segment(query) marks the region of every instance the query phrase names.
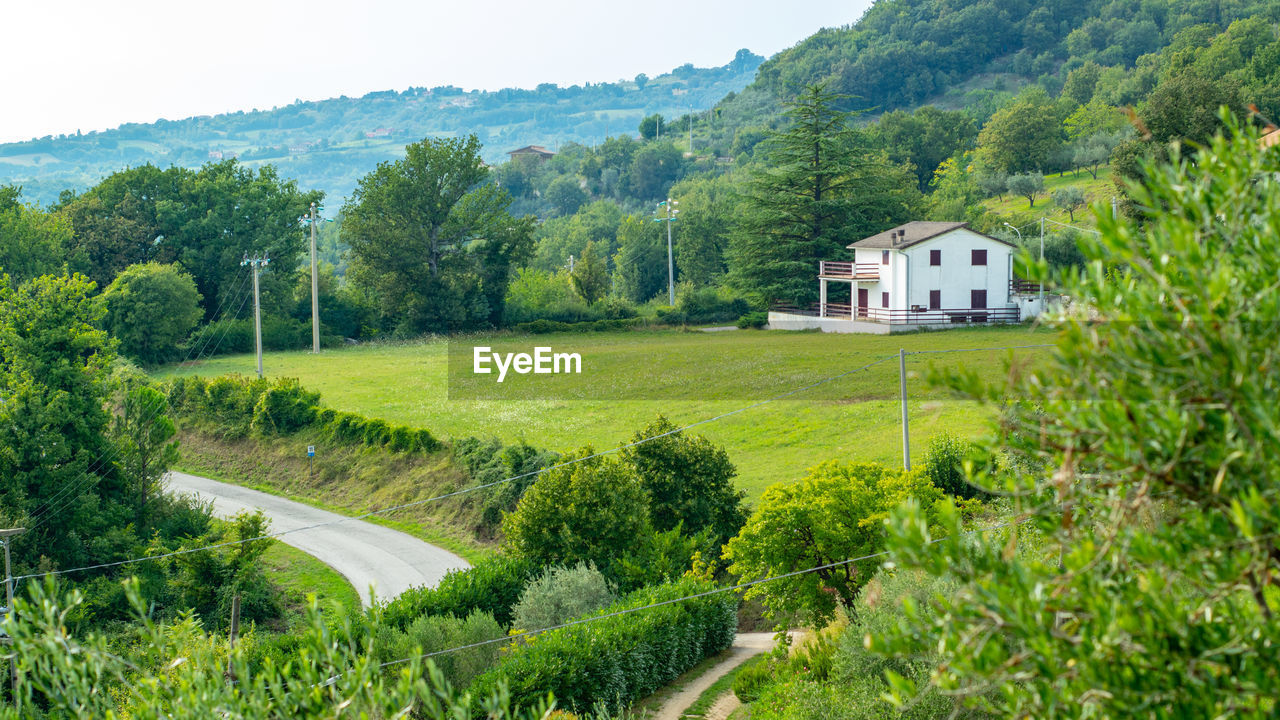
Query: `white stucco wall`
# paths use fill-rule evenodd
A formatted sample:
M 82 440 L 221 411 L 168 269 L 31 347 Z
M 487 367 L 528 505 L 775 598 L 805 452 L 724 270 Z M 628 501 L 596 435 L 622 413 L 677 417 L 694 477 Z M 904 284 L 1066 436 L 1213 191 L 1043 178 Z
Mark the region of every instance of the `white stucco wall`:
M 890 309 L 905 310 L 916 304 L 928 308 L 930 290 L 941 290 L 941 306 L 945 309 L 966 309 L 970 307 L 970 290 L 983 289 L 987 290 L 987 308 L 1015 307 L 1009 292 L 1011 247 L 965 228 L 960 228 L 902 250 L 890 250 L 889 266 L 880 265 L 883 251 L 876 249 L 855 249 L 856 263 L 874 263 L 880 266 L 879 282 L 858 284 L 869 289 L 869 307 L 881 307 L 881 292 L 890 292 Z M 987 265 L 978 267 L 972 264 L 973 249 L 987 249 Z M 941 266 L 930 266 L 930 250 L 942 251 Z

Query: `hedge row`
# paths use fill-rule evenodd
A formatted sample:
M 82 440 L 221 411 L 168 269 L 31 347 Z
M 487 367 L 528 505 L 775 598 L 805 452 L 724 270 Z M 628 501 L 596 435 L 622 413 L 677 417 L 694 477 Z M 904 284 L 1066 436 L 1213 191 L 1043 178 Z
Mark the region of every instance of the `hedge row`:
M 513 331 L 534 334 L 544 334 L 558 332 L 589 332 L 621 330 L 645 325 L 648 321 L 644 318 L 637 318 L 609 319 L 571 323 L 542 319 L 510 326 Z
M 236 375 L 228 375 L 208 379 L 197 377 L 178 377 L 169 382 L 166 389 L 171 409 L 178 415 L 199 416 L 217 423 L 228 436 L 242 437 L 252 432 L 262 435 L 290 435 L 309 428 L 336 442 L 390 449 L 395 452 L 434 452 L 442 445 L 428 430 L 389 424 L 382 420 L 318 406 L 320 394 L 304 389 L 296 379 L 284 378 L 273 381 Z
M 406 627 L 423 615 L 448 615 L 464 619 L 476 611 L 491 614 L 502 627 L 510 627 L 512 620 L 512 609 L 517 603 L 526 585 L 543 570 L 542 566 L 529 560 L 497 556 L 483 560 L 470 569 L 450 571 L 434 589 L 422 587 L 411 588 L 383 606 L 383 620 L 388 625 L 401 628 Z
M 655 607 L 553 631 L 512 647 L 502 662 L 476 679 L 471 688 L 473 696 L 485 696 L 504 682 L 509 686 L 513 706 L 525 705 L 553 693 L 560 706 L 574 712 L 592 711 L 600 703 L 613 712 L 655 692 L 706 658 L 731 646 L 737 623 L 737 599 L 727 592 Z M 698 594 L 715 588 L 712 583 L 686 578 L 676 583 L 642 589 L 596 614 L 603 615 Z
M 188 354 L 198 354 L 204 357 L 227 354 L 252 353 L 255 349 L 255 333 L 253 320 L 249 318 L 218 320 L 197 328 L 189 337 L 183 347 Z M 264 350 L 272 351 L 310 348 L 312 341 L 312 332 L 310 323 L 291 318 L 267 315 L 262 318 L 262 335 Z M 324 347 L 342 346 L 343 337 L 326 333 L 321 335 L 321 342 Z

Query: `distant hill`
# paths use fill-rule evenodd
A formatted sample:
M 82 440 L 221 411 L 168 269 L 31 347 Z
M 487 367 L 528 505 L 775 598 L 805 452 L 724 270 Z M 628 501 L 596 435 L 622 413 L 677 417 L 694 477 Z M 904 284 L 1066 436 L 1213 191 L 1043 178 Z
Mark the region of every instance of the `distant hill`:
M 50 136 L 26 142 L 0 144 L 0 184 L 20 184 L 26 199 L 50 204 L 65 189 L 83 190 L 114 170 L 146 163 L 198 167 L 206 162 L 232 156 L 251 166 L 273 163 L 285 177 L 295 177 L 303 187 L 324 190 L 334 205 L 351 192 L 357 180 L 381 161 L 400 157 L 404 145 L 427 136 L 450 136 L 475 133 L 485 144 L 485 160 L 494 163 L 507 159 L 505 152 L 534 143 L 552 149 L 569 142 L 596 144 L 609 135 L 634 135 L 642 117 L 656 112 L 669 116 L 707 109 L 727 95 L 748 86 L 764 58 L 743 49 L 729 64 L 714 68 L 696 68 L 689 64 L 652 79 L 640 74 L 634 81 L 563 87 L 545 83 L 532 90 L 466 91 L 452 86 L 372 92 L 362 97 L 295 103 L 280 108 L 125 125 L 113 130 L 77 135 Z

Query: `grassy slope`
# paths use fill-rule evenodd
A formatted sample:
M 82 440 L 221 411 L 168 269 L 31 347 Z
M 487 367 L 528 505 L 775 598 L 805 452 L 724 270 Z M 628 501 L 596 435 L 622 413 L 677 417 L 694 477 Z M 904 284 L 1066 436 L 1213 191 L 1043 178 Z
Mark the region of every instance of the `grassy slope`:
M 1076 209 L 1074 223 L 1066 211 L 1052 202 L 1052 192 L 1071 186 L 1079 187 L 1085 194 L 1087 205 L 1097 202 L 1108 203 L 1117 192 L 1111 177 L 1110 167 L 1100 169 L 1096 180 L 1087 172 L 1083 170 L 1075 174 L 1067 172 L 1045 177 L 1045 192 L 1036 198 L 1034 207 L 1029 207 L 1026 198 L 1008 193 L 998 198 L 989 198 L 981 203 L 987 210 L 1003 216 L 1014 216 L 1037 219 L 1043 215 L 1052 220 L 1089 228 L 1095 223 L 1087 208 Z M 1029 230 L 1023 228 L 1024 237 L 1030 238 Z
M 264 361 L 269 374 L 299 378 L 305 386 L 320 391 L 328 406 L 428 428 L 446 437 L 495 436 L 559 450 L 590 444 L 600 450 L 625 441 L 660 412 L 681 424 L 698 422 L 898 352 L 1046 343 L 1048 336 L 1023 327 L 970 329 L 896 336 L 878 336 L 748 331 L 710 334 L 669 330 L 613 333 L 524 336 L 499 335 L 460 341 L 469 367 L 472 344 L 529 349 L 536 344 L 583 354 L 583 376 L 512 376 L 501 386 L 449 382 L 444 340 L 341 348 L 315 356 L 305 352 L 270 353 Z M 901 459 L 896 360 L 700 427 L 696 431 L 725 446 L 739 469 L 741 486 L 754 498 L 770 483 L 797 479 L 806 468 L 829 459 L 873 461 L 895 464 Z M 918 460 L 929 437 L 946 429 L 969 437 L 984 432 L 989 411 L 955 399 L 917 377 L 927 367 L 968 367 L 993 380 L 1001 376 L 1005 351 L 915 356 L 908 363 L 913 458 Z M 252 356 L 230 356 L 167 371 L 162 374 L 252 373 Z
M 321 561 L 306 553 L 282 542 L 274 541 L 263 555 L 262 562 L 272 581 L 281 587 L 287 612 L 298 613 L 304 611 L 307 605 L 307 594 L 314 593 L 321 604 L 332 601 L 339 603 L 349 609 L 358 609 L 360 605 L 358 593 L 346 578 Z

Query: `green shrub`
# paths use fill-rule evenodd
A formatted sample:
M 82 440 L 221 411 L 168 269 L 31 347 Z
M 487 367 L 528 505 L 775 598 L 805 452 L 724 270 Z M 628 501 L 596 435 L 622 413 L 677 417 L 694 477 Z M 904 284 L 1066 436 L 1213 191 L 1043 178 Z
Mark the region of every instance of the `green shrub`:
M 306 391 L 296 379 L 282 378 L 260 396 L 254 409 L 251 425 L 254 430 L 262 434 L 292 434 L 316 422 L 317 412 L 316 404 L 320 398 L 319 393 Z
M 394 452 L 407 452 L 413 450 L 416 438 L 415 433 L 412 429 L 405 426 L 398 425 L 390 427 L 388 438 L 388 448 Z
M 513 611 L 513 628 L 521 630 L 536 630 L 556 626 L 570 619 L 592 612 L 610 604 L 616 599 L 613 589 L 602 573 L 591 564 L 580 564 L 571 568 L 556 567 L 550 569 L 527 585 Z
M 144 263 L 132 265 L 124 269 L 102 293 L 101 298 L 105 308 L 104 327 L 120 340 L 120 352 L 142 363 L 159 363 L 179 356 L 178 346 L 190 333 L 203 314 L 200 308 L 201 297 L 192 277 L 175 264 Z
M 751 310 L 751 306 L 744 298 L 731 296 L 721 289 L 709 287 L 694 289 L 691 285 L 683 284 L 677 294 L 675 312 L 670 315 L 674 318 L 678 314 L 682 319 L 682 323 L 700 323 L 733 321 Z M 679 324 L 674 321 L 670 324 Z
M 773 680 L 773 669 L 766 656 L 762 656 L 751 661 L 738 672 L 734 679 L 732 688 L 734 693 L 742 703 L 752 703 L 759 699 L 761 691 Z
M 933 485 L 948 494 L 963 499 L 986 498 L 990 496 L 969 482 L 964 467 L 965 460 L 974 450 L 972 444 L 948 432 L 944 432 L 931 438 L 923 459 L 923 472 Z
M 204 357 L 224 354 L 251 353 L 255 351 L 255 332 L 252 318 L 215 321 L 196 329 L 187 340 L 182 349 L 189 353 Z M 295 350 L 311 347 L 312 335 L 309 321 L 267 315 L 262 318 L 263 349 L 268 351 Z M 342 337 L 335 335 L 321 335 L 322 347 L 337 347 L 343 343 Z
M 435 588 L 411 588 L 383 607 L 384 622 L 395 627 L 405 627 L 422 615 L 451 615 L 455 617 L 465 617 L 476 611 L 491 614 L 500 625 L 507 627 L 512 623 L 512 609 L 518 601 L 526 583 L 543 569 L 541 565 L 525 560 L 497 556 L 481 561 L 471 568 L 448 573 Z
M 440 441 L 434 437 L 430 431 L 424 428 L 414 429 L 414 440 L 413 449 L 425 453 L 429 453 L 434 452 L 440 449 L 442 445 Z
M 741 329 L 762 329 L 768 324 L 768 313 L 761 311 L 754 311 L 742 315 L 736 322 L 737 327 Z
M 458 647 L 464 647 L 503 637 L 506 633 L 490 614 L 476 611 L 463 617 L 422 615 L 402 628 L 385 625 L 378 627 L 373 636 L 373 660 L 382 663 Z M 450 682 L 457 687 L 465 687 L 478 675 L 498 662 L 503 644 L 497 642 L 438 655 L 431 659 Z M 400 671 L 400 666 L 394 666 L 386 672 L 393 673 Z
M 542 634 L 527 644 L 512 646 L 501 663 L 478 678 L 472 686 L 473 694 L 486 695 L 501 683 L 507 683 L 514 705 L 526 704 L 552 692 L 560 706 L 574 712 L 590 711 L 600 704 L 612 712 L 648 695 L 667 684 L 705 658 L 731 646 L 735 631 L 737 602 L 730 592 L 670 603 Z M 713 584 L 688 578 L 677 583 L 643 589 L 598 612 L 602 615 L 674 600 L 713 590 Z
M 390 425 L 382 419 L 371 418 L 365 420 L 364 432 L 362 436 L 362 442 L 366 445 L 372 447 L 380 447 L 386 445 L 390 439 Z
M 453 441 L 453 458 L 465 467 L 476 485 L 486 485 L 510 478 L 519 478 L 493 487 L 478 495 L 474 501 L 481 503 L 479 532 L 491 534 L 496 533 L 504 513 L 513 511 L 526 490 L 537 479 L 533 473 L 555 462 L 558 457 L 557 453 L 540 450 L 524 443 L 505 446 L 496 438 L 486 441 L 473 437 Z

